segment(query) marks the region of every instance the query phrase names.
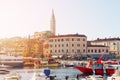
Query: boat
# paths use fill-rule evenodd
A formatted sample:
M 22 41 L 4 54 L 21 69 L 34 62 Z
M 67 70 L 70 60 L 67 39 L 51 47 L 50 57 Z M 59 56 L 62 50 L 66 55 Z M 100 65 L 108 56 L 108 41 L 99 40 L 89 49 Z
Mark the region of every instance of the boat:
M 113 67 L 117 70 L 120 70 L 120 64 L 113 64 L 115 65 L 112 64 L 107 66 L 112 67 Z
M 1 64 L 0 63 L 0 68 L 11 68 L 12 66 Z
M 103 77 L 100 75 L 90 75 L 84 78 L 87 80 L 103 80 Z
M 23 67 L 24 63 L 23 58 L 22 56 L 15 57 L 15 56 L 4 55 L 0 55 L 0 63 L 2 68 L 3 66 L 1 65 L 5 65 L 4 68 L 5 66 L 8 67 L 15 68 L 19 68 Z
M 4 80 L 21 80 L 21 75 L 19 73 L 15 72 L 12 72 L 4 76 Z
M 120 80 L 120 70 L 116 70 L 114 74 L 110 76 L 107 77 L 107 80 Z
M 4 68 L 0 68 L 0 74 L 8 74 L 10 71 L 8 69 Z
M 104 62 L 106 63 L 104 64 L 113 65 L 120 64 L 120 61 L 118 60 L 109 60 Z
M 45 67 L 59 67 L 59 64 L 55 59 L 51 58 L 49 59 L 42 59 L 41 61 L 37 62 L 34 63 L 34 68 Z
M 82 72 L 82 74 L 87 75 L 95 75 L 93 74 L 98 75 L 103 75 L 101 76 L 105 75 L 108 76 L 114 74 L 115 73 L 115 69 L 113 67 L 109 67 L 103 64 L 102 59 L 103 58 L 99 58 L 97 62 L 93 62 L 90 58 L 90 60 L 88 60 L 88 62 L 87 66 L 74 66 L 74 68 L 75 68 Z
M 42 72 L 40 72 L 40 73 L 34 72 L 32 78 L 29 80 L 46 80 L 47 79 L 46 75 Z

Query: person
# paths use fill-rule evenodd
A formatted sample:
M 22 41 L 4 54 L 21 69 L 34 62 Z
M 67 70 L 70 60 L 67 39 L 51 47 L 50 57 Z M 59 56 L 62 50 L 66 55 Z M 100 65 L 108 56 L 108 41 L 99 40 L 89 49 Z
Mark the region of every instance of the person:
M 69 76 L 65 76 L 65 79 L 68 80 Z
M 79 76 L 78 73 L 76 77 L 77 79 L 78 80 L 79 80 Z
M 56 75 L 54 76 L 49 76 L 50 80 L 55 80 Z
M 54 76 L 50 76 L 50 80 L 54 80 Z

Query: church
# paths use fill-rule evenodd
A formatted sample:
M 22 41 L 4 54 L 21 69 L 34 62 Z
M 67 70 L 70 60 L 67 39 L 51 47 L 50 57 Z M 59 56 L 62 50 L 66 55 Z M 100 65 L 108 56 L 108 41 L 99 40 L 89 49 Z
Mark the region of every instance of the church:
M 52 10 L 52 12 L 50 20 L 50 30 L 47 31 L 35 32 L 34 35 L 30 36 L 31 39 L 38 39 L 45 40 L 49 38 L 47 37 L 54 36 L 56 33 L 56 22 L 54 12 L 54 10 Z

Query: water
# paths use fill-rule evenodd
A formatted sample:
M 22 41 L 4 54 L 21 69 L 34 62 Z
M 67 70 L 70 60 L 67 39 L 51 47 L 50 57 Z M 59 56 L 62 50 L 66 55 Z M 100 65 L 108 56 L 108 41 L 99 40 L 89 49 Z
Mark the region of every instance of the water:
M 80 74 L 81 72 L 73 68 L 55 68 L 53 69 L 54 68 L 50 69 L 51 71 L 51 75 L 56 75 L 58 79 L 65 79 L 65 76 L 69 76 L 69 78 L 74 78 L 78 75 L 76 74 Z M 40 68 L 42 69 L 13 69 L 9 71 L 13 72 L 17 72 L 22 76 L 21 80 L 30 80 L 32 77 L 34 72 L 39 72 L 37 73 L 42 72 L 43 72 L 45 68 Z M 0 80 L 4 80 L 4 76 L 6 75 L 0 75 Z

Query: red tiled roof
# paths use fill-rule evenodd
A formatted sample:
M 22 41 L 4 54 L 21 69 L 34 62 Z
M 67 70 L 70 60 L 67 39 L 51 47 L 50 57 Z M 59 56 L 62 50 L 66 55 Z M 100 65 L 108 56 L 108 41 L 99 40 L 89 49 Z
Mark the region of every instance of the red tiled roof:
M 87 37 L 85 35 L 73 34 L 67 34 L 65 35 L 52 36 L 48 38 L 52 38 L 65 37 Z
M 106 39 L 101 39 L 93 40 L 93 42 L 105 41 L 109 41 L 120 40 L 120 38 L 104 38 Z

